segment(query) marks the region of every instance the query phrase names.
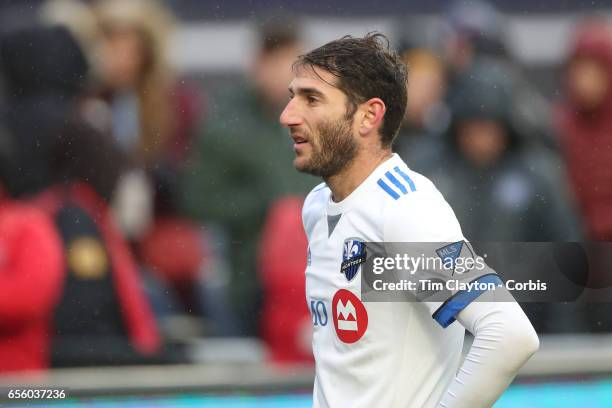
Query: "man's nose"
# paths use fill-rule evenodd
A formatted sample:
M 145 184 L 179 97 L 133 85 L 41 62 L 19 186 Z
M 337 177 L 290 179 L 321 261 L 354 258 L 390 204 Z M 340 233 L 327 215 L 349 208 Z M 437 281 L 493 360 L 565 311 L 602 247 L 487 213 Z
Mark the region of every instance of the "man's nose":
M 280 123 L 284 126 L 288 127 L 301 124 L 301 118 L 296 107 L 296 103 L 295 99 L 291 99 L 288 103 L 283 111 L 280 116 Z

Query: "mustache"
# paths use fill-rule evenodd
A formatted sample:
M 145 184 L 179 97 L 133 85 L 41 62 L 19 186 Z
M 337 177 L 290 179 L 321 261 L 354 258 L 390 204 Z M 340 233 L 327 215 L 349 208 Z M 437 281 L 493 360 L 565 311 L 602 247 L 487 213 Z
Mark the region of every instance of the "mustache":
M 311 135 L 309 134 L 311 133 L 304 129 L 300 129 L 292 127 L 290 128 L 289 129 L 289 134 L 292 136 L 306 136 Z

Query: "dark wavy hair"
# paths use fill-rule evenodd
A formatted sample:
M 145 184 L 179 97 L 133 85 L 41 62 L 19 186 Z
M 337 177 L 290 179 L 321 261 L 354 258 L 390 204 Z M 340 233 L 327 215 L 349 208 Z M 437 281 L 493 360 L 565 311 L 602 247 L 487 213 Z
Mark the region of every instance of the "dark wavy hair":
M 294 64 L 294 70 L 304 66 L 317 67 L 329 72 L 337 78 L 336 83 L 330 84 L 345 93 L 348 99 L 347 116 L 352 117 L 356 110 L 358 105 L 374 97 L 382 99 L 386 106 L 386 111 L 381 129 L 381 141 L 384 147 L 391 146 L 404 117 L 407 101 L 406 83 L 407 79 L 407 68 L 397 53 L 390 49 L 387 37 L 380 33 L 370 33 L 361 38 L 346 36 L 328 43 L 305 54 L 300 56 Z

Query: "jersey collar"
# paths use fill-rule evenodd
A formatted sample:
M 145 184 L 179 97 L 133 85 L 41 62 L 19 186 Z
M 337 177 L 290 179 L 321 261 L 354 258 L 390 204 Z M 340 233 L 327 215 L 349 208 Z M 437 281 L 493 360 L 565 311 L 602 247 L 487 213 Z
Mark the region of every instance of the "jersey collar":
M 332 194 L 330 194 L 327 204 L 327 215 L 337 215 L 345 212 L 350 208 L 351 208 L 354 202 L 359 202 L 359 198 L 368 187 L 370 185 L 383 175 L 390 165 L 397 165 L 397 163 L 401 162 L 401 159 L 397 153 L 393 153 L 391 157 L 383 162 L 371 172 L 369 176 L 352 192 L 343 200 L 339 202 L 334 202 L 332 199 Z

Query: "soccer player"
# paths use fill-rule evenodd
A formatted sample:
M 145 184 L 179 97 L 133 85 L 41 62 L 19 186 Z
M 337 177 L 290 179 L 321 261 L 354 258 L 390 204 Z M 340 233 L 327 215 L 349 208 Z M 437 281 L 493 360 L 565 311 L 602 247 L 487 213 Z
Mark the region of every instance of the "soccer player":
M 362 254 L 364 242 L 465 242 L 453 211 L 432 183 L 423 176 L 409 169 L 399 156 L 392 153 L 391 146 L 406 109 L 406 68 L 395 53 L 389 50 L 388 42 L 382 34 L 371 34 L 361 38 L 345 37 L 326 44 L 298 58 L 294 65 L 294 78 L 289 87 L 291 98 L 280 117 L 281 124 L 289 128 L 295 151 L 294 165 L 297 170 L 322 177 L 324 182 L 312 190 L 304 202 L 303 223 L 309 242 L 306 276 L 306 294 L 314 325 L 313 342 L 316 370 L 313 399 L 315 407 L 414 407 L 475 408 L 492 406 L 512 380 L 519 369 L 539 347 L 538 337 L 517 302 L 493 302 L 497 290 L 460 292 L 444 302 L 364 302 L 361 297 L 360 269 L 340 267 L 343 262 Z M 461 355 L 465 329 L 474 334 L 474 342 L 462 363 Z M 498 281 L 497 275 L 489 274 L 475 278 L 482 281 Z

